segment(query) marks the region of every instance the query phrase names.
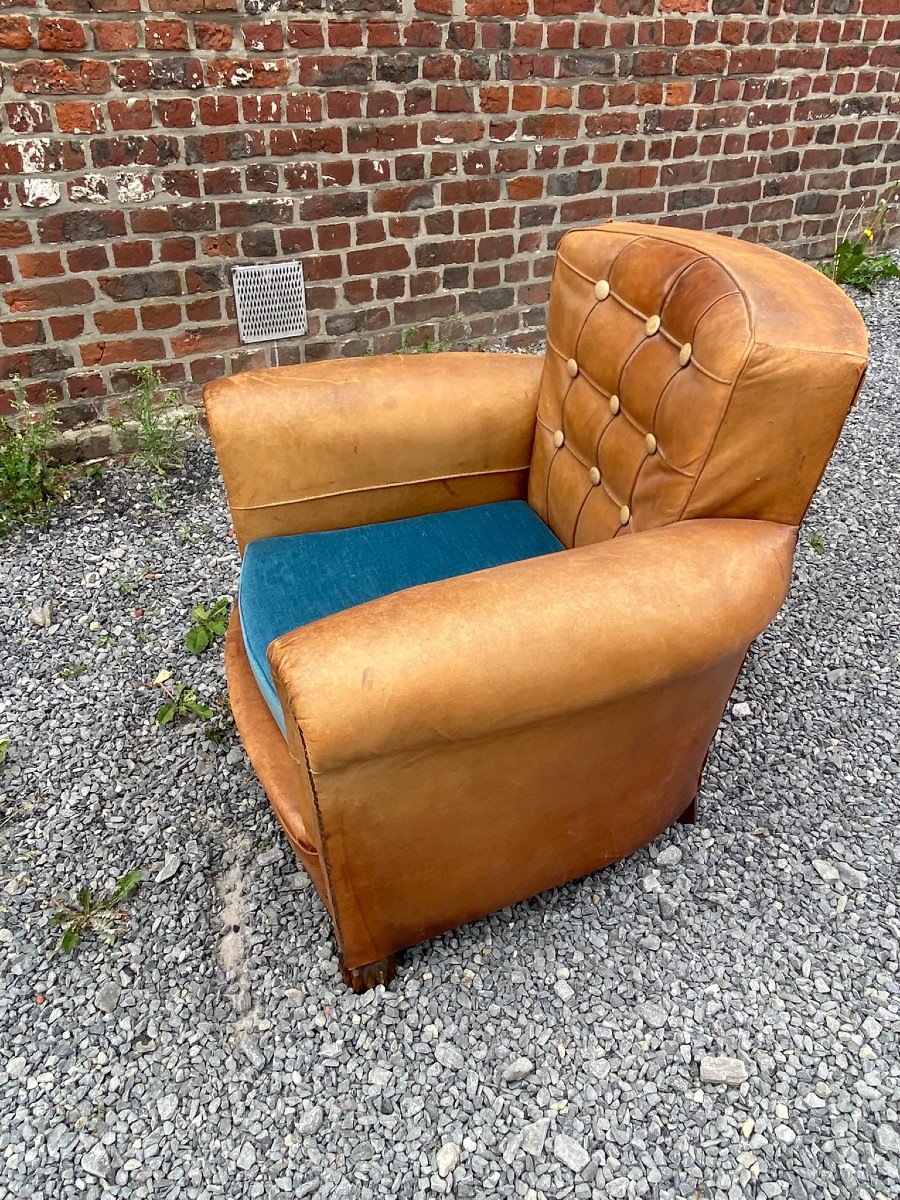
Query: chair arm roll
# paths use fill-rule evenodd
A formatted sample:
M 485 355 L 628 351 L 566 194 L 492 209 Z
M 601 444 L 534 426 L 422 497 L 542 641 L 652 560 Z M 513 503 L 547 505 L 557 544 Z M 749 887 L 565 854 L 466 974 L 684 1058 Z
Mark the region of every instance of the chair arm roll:
M 525 495 L 534 431 L 543 359 L 532 355 L 449 353 L 348 359 L 245 372 L 207 385 L 203 392 L 206 411 L 241 549 L 255 538 L 354 526 Z
M 482 737 L 574 713 L 699 672 L 715 662 L 741 653 L 775 616 L 788 591 L 796 528 L 766 522 L 712 519 L 692 521 L 397 592 L 290 632 L 271 644 L 269 658 L 287 719 L 297 722 L 310 770 L 322 772 L 367 759 Z

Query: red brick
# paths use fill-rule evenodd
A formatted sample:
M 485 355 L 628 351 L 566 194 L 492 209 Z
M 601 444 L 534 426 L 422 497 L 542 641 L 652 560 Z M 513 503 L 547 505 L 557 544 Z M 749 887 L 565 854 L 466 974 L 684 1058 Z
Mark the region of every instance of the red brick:
M 233 38 L 232 29 L 224 24 L 209 22 L 198 22 L 195 27 L 195 39 L 197 50 L 221 51 L 231 49 Z
M 48 318 L 52 334 L 55 339 L 62 341 L 71 340 L 81 336 L 85 327 L 85 321 L 83 316 L 76 314 L 61 316 L 55 316 Z M 71 379 L 67 379 L 69 386 L 71 396 Z
M 46 278 L 62 275 L 64 270 L 60 254 L 56 252 L 40 252 L 38 253 L 20 253 L 17 257 L 17 264 L 20 277 L 24 279 Z
M 283 59 L 247 59 L 213 58 L 206 63 L 206 77 L 208 85 L 215 88 L 262 88 L 283 87 L 288 83 L 289 71 L 287 61 Z
M 84 26 L 76 20 L 61 18 L 42 18 L 38 24 L 38 45 L 41 50 L 70 54 L 83 49 L 88 44 Z
M 104 63 L 96 60 L 80 62 L 71 59 L 71 66 L 58 59 L 26 60 L 13 66 L 10 71 L 14 89 L 19 92 L 29 94 L 102 94 L 109 89 L 109 67 Z
M 269 21 L 257 23 L 244 23 L 241 30 L 246 51 L 274 52 L 281 51 L 284 47 L 284 38 L 282 24 L 276 21 Z
M 727 53 L 723 50 L 699 50 L 695 49 L 679 52 L 675 61 L 675 72 L 680 75 L 691 74 L 718 75 L 724 71 L 727 61 Z
M 32 320 L 6 321 L 0 324 L 0 339 L 6 347 L 15 348 L 43 343 L 45 339 L 42 323 L 38 320 Z
M 67 308 L 77 305 L 90 303 L 94 296 L 94 290 L 91 284 L 85 280 L 79 279 L 73 280 L 69 279 L 58 283 L 39 285 L 26 288 L 16 288 L 2 293 L 11 313 L 28 312 L 40 312 L 46 309 Z
M 134 309 L 115 308 L 117 309 L 98 311 L 94 313 L 94 322 L 98 332 L 106 335 L 131 332 L 137 329 L 137 318 Z M 89 362 L 85 365 L 94 365 Z
M 423 145 L 440 144 L 448 142 L 459 143 L 475 142 L 484 134 L 484 122 L 478 120 L 460 121 L 426 121 L 421 124 L 421 140 Z
M 187 24 L 181 20 L 157 20 L 147 19 L 144 24 L 144 31 L 145 45 L 148 50 L 187 50 L 189 45 Z
M 56 116 L 60 131 L 66 133 L 93 133 L 102 131 L 105 127 L 102 106 L 87 102 L 73 101 L 71 102 L 61 102 L 56 105 Z
M 159 338 L 134 338 L 129 339 L 89 342 L 81 345 L 81 358 L 84 366 L 107 366 L 112 364 L 152 362 L 166 358 L 165 343 Z
M 32 239 L 30 231 L 25 221 L 18 219 L 0 220 L 0 249 L 7 249 L 30 244 Z
M 116 21 L 96 20 L 92 24 L 97 50 L 111 52 L 137 48 L 137 25 L 132 21 Z
M 439 85 L 435 91 L 435 111 L 451 113 L 456 112 L 475 112 L 474 96 L 471 89 L 460 86 Z
M 289 21 L 287 31 L 287 41 L 290 46 L 302 50 L 323 48 L 325 44 L 324 34 L 320 22 L 308 20 Z
M 20 51 L 29 49 L 32 44 L 32 39 L 28 17 L 23 15 L 17 16 L 0 16 L 0 49 L 15 50 Z
M 136 99 L 127 101 L 113 100 L 109 102 L 108 109 L 111 125 L 114 130 L 143 129 L 148 129 L 152 126 L 153 115 L 150 103 L 144 99 Z
M 141 323 L 144 330 L 153 330 L 171 328 L 179 325 L 185 319 L 180 305 L 172 303 L 161 303 L 142 306 L 140 310 Z
M 161 125 L 165 128 L 192 128 L 196 121 L 196 115 L 194 101 L 189 98 L 178 98 L 176 99 L 161 99 L 156 102 L 156 111 Z

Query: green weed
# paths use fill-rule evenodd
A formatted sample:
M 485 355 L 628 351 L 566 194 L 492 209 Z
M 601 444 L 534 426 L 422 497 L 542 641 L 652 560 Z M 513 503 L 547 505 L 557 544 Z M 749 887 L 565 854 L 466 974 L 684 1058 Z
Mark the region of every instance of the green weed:
M 137 373 L 138 381 L 121 403 L 127 419 L 117 418 L 110 422 L 120 435 L 124 446 L 132 455 L 132 461 L 160 475 L 164 475 L 183 466 L 186 442 L 195 424 L 192 414 L 183 412 L 177 392 L 166 389 L 165 382 L 160 374 L 149 366 L 140 368 Z
M 67 496 L 66 473 L 50 456 L 49 449 L 58 427 L 51 393 L 47 392 L 47 401 L 42 412 L 33 412 L 28 405 L 24 386 L 19 376 L 13 375 L 9 381 L 13 396 L 12 406 L 18 415 L 18 421 L 0 418 L 0 536 L 4 536 L 18 524 L 25 522 L 45 522 L 56 503 Z
M 893 278 L 900 278 L 900 267 L 889 253 L 871 253 L 887 226 L 892 199 L 882 199 L 863 222 L 856 237 L 850 237 L 851 229 L 861 217 L 862 204 L 851 218 L 844 231 L 846 236 L 841 237 L 840 225 L 836 234 L 834 251 L 830 259 L 816 265 L 817 269 L 838 284 L 851 284 L 871 293 L 876 283 Z
M 116 883 L 110 892 L 94 895 L 90 887 L 82 887 L 73 900 L 69 900 L 52 915 L 50 923 L 63 927 L 63 933 L 58 949 L 67 953 L 72 952 L 85 934 L 92 932 L 109 946 L 115 943 L 117 926 L 128 920 L 128 914 L 120 908 L 120 903 L 131 895 L 143 877 L 143 872 L 135 868 L 126 872 Z
M 77 662 L 65 664 L 57 674 L 57 678 L 65 680 L 75 679 L 89 670 L 89 664 L 82 662 Z
M 200 605 L 194 606 L 191 613 L 193 622 L 186 635 L 186 642 L 189 652 L 194 655 L 199 655 L 226 633 L 229 615 L 229 600 L 223 597 L 213 602 L 208 609 Z
M 164 725 L 190 721 L 196 719 L 208 721 L 214 717 L 213 709 L 199 699 L 196 689 L 184 682 L 178 682 L 171 690 L 163 684 L 159 684 L 168 698 L 157 709 L 156 718 L 157 724 Z

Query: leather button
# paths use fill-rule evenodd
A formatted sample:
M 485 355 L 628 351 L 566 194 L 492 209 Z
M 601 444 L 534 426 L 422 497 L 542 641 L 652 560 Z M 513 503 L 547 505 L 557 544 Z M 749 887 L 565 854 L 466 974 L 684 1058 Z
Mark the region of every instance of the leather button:
M 595 486 L 599 485 L 601 479 L 600 470 L 596 467 L 590 467 L 589 476 L 591 483 Z
M 682 367 L 687 365 L 690 362 L 692 353 L 692 346 L 690 342 L 683 344 L 679 352 L 679 363 Z
M 647 335 L 653 335 L 660 329 L 660 317 L 656 315 L 649 317 L 646 323 L 645 328 Z
M 570 358 L 567 362 L 567 369 L 569 376 L 573 378 L 577 376 L 579 372 L 578 364 L 574 359 Z
M 619 515 L 620 523 L 623 526 L 628 524 L 631 515 L 629 507 L 627 505 L 623 505 L 620 509 Z
M 595 297 L 599 302 L 604 300 L 610 295 L 610 286 L 608 280 L 599 280 L 596 284 L 594 290 Z
M 647 453 L 651 455 L 657 452 L 657 443 L 656 439 L 652 433 L 646 435 L 645 442 Z
M 617 415 L 620 410 L 620 402 L 617 395 L 612 395 L 609 400 L 609 407 L 612 415 Z
M 556 430 L 553 435 L 553 444 L 557 449 L 562 448 L 566 439 L 562 430 Z

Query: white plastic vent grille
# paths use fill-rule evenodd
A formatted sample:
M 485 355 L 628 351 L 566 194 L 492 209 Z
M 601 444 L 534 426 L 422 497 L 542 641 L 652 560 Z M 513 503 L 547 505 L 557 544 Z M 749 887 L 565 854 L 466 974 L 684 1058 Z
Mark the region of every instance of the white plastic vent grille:
M 297 261 L 239 266 L 233 268 L 233 283 L 240 339 L 246 344 L 305 334 L 307 330 L 304 283 L 302 265 Z

